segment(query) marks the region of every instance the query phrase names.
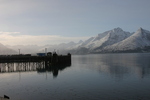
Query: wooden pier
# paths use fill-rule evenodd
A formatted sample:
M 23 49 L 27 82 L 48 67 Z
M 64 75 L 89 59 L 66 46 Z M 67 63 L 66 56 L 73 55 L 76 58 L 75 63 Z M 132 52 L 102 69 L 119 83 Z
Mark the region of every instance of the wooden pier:
M 0 55 L 0 73 L 5 73 L 22 72 L 28 72 L 37 71 L 39 73 L 48 72 L 52 72 L 54 77 L 57 77 L 59 71 L 60 71 L 66 68 L 66 67 L 70 67 L 71 65 L 71 54 L 68 53 L 67 55 L 59 55 L 55 53 L 51 54 L 53 53 L 47 53 L 47 55 L 41 56 L 31 56 L 30 54 L 24 55 Z
M 58 65 L 67 64 L 71 64 L 71 54 L 69 53 L 66 55 L 59 55 L 55 53 L 51 54 L 53 53 L 47 53 L 47 55 L 41 56 L 31 56 L 31 54 L 21 55 L 0 55 L 0 63 L 4 63 L 19 62 L 42 62 L 44 61 L 46 65 L 46 66 L 53 65 Z

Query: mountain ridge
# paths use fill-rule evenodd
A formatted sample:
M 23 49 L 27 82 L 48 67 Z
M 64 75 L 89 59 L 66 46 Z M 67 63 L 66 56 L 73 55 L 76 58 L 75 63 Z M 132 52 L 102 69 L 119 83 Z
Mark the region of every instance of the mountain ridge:
M 75 48 L 71 50 L 70 51 L 70 52 L 75 53 L 82 52 L 79 50 L 86 50 L 85 54 L 88 53 L 106 53 L 123 52 L 149 52 L 150 44 L 150 33 L 149 31 L 144 29 L 140 27 L 136 32 L 132 33 L 124 31 L 120 28 L 119 27 L 108 31 L 98 34 L 98 36 L 90 38 L 87 40 L 91 39 L 91 41 L 87 43 L 86 44 L 86 45 L 81 45 L 76 48 L 76 51 Z M 75 52 L 71 52 L 73 51 L 75 51 Z M 82 43 L 84 44 L 84 42 Z
M 119 27 L 118 27 L 111 30 L 106 31 L 90 38 L 84 41 L 80 40 L 80 41 L 76 43 L 74 42 L 63 43 L 56 45 L 50 45 L 40 46 L 34 45 L 22 46 L 24 45 L 18 46 L 7 46 L 7 47 L 15 50 L 17 47 L 17 49 L 20 48 L 22 52 L 23 53 L 44 52 L 45 48 L 47 48 L 48 52 L 52 52 L 55 51 L 59 53 L 60 54 L 65 54 L 69 52 L 73 54 L 80 54 L 97 53 L 111 53 L 128 52 L 150 52 L 150 31 L 144 29 L 140 27 L 137 31 L 132 33 L 125 31 Z
M 113 45 L 109 47 L 104 48 L 103 51 L 108 51 L 109 49 L 109 51 L 113 49 L 113 52 L 116 51 L 123 51 L 130 50 L 134 51 L 138 49 L 142 49 L 141 50 L 148 46 L 150 46 L 150 32 L 141 28 L 139 28 L 136 32 L 129 37 L 124 40 Z M 114 50 L 115 47 L 117 49 Z
M 0 43 L 0 55 L 15 54 L 18 53 L 14 50 L 7 47 Z

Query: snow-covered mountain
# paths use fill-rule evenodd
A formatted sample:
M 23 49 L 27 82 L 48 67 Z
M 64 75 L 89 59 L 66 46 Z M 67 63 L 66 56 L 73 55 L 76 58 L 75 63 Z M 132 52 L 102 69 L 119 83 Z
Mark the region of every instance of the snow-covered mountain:
M 75 48 L 72 48 L 74 49 L 70 51 L 73 53 L 78 53 L 76 54 L 80 53 L 79 54 L 83 53 L 87 53 L 96 52 L 102 49 L 107 46 L 112 45 L 121 41 L 127 38 L 132 35 L 132 33 L 123 31 L 122 29 L 118 27 L 119 28 L 115 28 L 111 30 L 107 31 L 103 33 L 98 34 L 96 37 L 92 37 L 87 40 L 84 42 L 79 46 Z M 84 51 L 84 52 L 81 51 L 85 50 Z
M 108 46 L 104 48 L 101 50 L 99 51 L 108 52 L 117 52 L 130 51 L 134 51 L 132 52 L 136 51 L 140 51 L 143 50 L 143 51 L 149 48 L 150 44 L 150 32 L 141 28 L 139 28 L 134 34 L 127 38 L 122 41 L 119 42 L 113 45 Z
M 31 54 L 29 53 L 35 53 L 39 52 L 40 49 L 44 47 L 43 46 L 33 45 L 16 45 L 12 46 L 10 45 L 6 45 L 7 47 L 14 50 L 18 52 L 18 49 L 20 49 L 20 53 L 23 54 L 29 54 L 27 53 Z
M 0 55 L 15 54 L 17 53 L 15 50 L 8 48 L 7 47 L 0 43 Z
M 116 52 L 137 52 L 150 51 L 150 32 L 141 28 L 140 28 L 134 33 L 132 33 L 124 31 L 120 28 L 114 28 L 114 29 L 107 31 L 103 33 L 101 33 L 94 37 L 92 37 L 85 41 L 80 45 L 73 47 L 75 48 L 70 49 L 70 52 L 77 54 L 88 53 L 99 53 Z
M 150 31 L 144 30 L 146 29 L 139 28 L 136 32 L 132 33 L 124 31 L 120 28 L 119 27 L 108 31 L 101 33 L 94 37 L 92 37 L 84 41 L 80 40 L 78 43 L 72 42 L 67 43 L 63 43 L 56 45 L 47 45 L 43 46 L 31 45 L 25 46 L 21 45 L 13 46 L 6 46 L 8 47 L 15 50 L 21 49 L 21 53 L 28 53 L 45 52 L 45 48 L 47 48 L 47 52 L 52 52 L 54 51 L 60 54 L 65 54 L 69 52 L 73 54 L 79 54 L 96 53 L 104 53 L 121 52 L 150 52 Z M 3 52 L 5 51 L 4 49 Z M 0 45 L 2 45 L 1 43 Z
M 81 39 L 78 43 L 72 42 L 67 43 L 63 43 L 56 45 L 50 45 L 44 46 L 39 50 L 40 52 L 46 48 L 47 48 L 47 51 L 50 52 L 54 52 L 54 51 L 58 53 L 59 54 L 67 54 L 69 51 L 70 50 L 73 48 L 75 48 L 82 44 L 83 42 Z
M 45 49 L 47 49 L 47 52 L 54 52 L 54 51 L 58 53 L 63 54 L 65 53 L 66 55 L 68 52 L 68 50 L 71 50 L 69 49 L 79 45 L 83 43 L 83 42 L 81 39 L 78 43 L 72 42 L 67 43 L 63 43 L 56 45 L 46 45 L 42 46 L 34 45 L 16 45 L 12 46 L 10 45 L 6 45 L 6 47 L 17 51 L 18 53 L 18 49 L 20 49 L 20 53 L 23 54 L 33 54 L 41 52 L 41 53 L 45 53 Z
M 101 34 L 97 34 L 99 35 L 95 37 L 90 43 L 86 45 L 86 47 L 90 47 L 90 50 L 95 50 L 100 49 L 109 45 L 112 45 L 123 40 L 131 35 L 131 33 L 123 31 L 121 28 L 115 28 L 115 29 L 108 31 L 105 32 Z

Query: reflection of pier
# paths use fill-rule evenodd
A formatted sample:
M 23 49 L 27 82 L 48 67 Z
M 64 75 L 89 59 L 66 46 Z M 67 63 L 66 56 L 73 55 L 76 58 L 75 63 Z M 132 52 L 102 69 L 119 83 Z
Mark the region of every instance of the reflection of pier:
M 48 72 L 52 72 L 54 77 L 56 77 L 58 75 L 58 71 L 61 70 L 65 69 L 65 68 L 70 66 L 70 64 L 56 65 L 44 66 L 46 65 L 44 61 L 42 62 L 19 62 L 15 63 L 17 62 L 5 63 L 0 63 L 0 73 L 6 73 L 21 72 L 28 72 L 37 71 L 39 73 Z

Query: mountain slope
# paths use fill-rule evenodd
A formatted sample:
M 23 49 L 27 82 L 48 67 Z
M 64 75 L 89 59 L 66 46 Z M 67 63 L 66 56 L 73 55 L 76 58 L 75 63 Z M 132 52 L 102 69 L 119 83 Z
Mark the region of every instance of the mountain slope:
M 41 50 L 42 46 L 34 45 L 13 45 L 15 46 L 6 45 L 7 47 L 11 49 L 19 51 L 17 50 L 20 49 L 20 53 L 23 54 L 29 54 L 27 53 L 31 54 L 29 53 L 35 53 L 36 51 L 36 54 L 39 50 L 40 48 Z M 44 50 L 45 50 L 45 49 L 44 48 Z
M 150 32 L 144 29 L 140 28 L 135 32 L 133 33 L 128 32 L 124 31 L 120 28 L 114 28 L 114 29 L 107 31 L 103 33 L 98 34 L 97 36 L 93 37 L 90 38 L 85 41 L 80 41 L 77 43 L 71 42 L 67 43 L 63 43 L 56 45 L 55 45 L 35 46 L 23 46 L 25 47 L 20 46 L 18 48 L 18 46 L 14 47 L 15 50 L 19 48 L 20 47 L 21 51 L 23 52 L 27 51 L 38 52 L 44 52 L 45 48 L 47 48 L 47 51 L 50 52 L 56 51 L 57 52 L 60 54 L 65 54 L 69 52 L 73 54 L 79 54 L 96 53 L 105 53 L 122 52 L 150 52 Z M 7 50 L 2 50 L 4 51 L 0 51 L 1 52 L 5 53 L 3 52 Z M 9 48 L 3 47 L 4 48 L 8 49 Z M 30 48 L 32 49 L 27 49 Z M 2 45 L 1 43 L 0 45 Z
M 105 32 L 97 35 L 96 37 L 92 37 L 87 40 L 81 44 L 82 45 L 77 46 L 72 50 L 70 51 L 75 51 L 72 53 L 78 53 L 80 52 L 81 54 L 83 49 L 85 54 L 86 53 L 94 52 L 98 51 L 107 46 L 112 45 L 121 41 L 132 35 L 132 33 L 123 31 L 122 29 L 118 27 L 119 28 L 115 28 L 111 30 Z
M 12 54 L 16 54 L 17 52 L 15 50 L 7 48 L 7 47 L 0 43 L 0 55 Z
M 133 33 L 123 31 L 121 28 L 115 28 L 112 30 L 110 30 L 103 33 L 96 35 L 98 36 L 92 37 L 90 38 L 82 43 L 82 44 L 74 46 L 73 48 L 68 51 L 72 53 L 75 54 L 83 54 L 92 53 L 96 53 L 119 52 L 150 52 L 150 32 L 144 29 L 140 28 L 135 32 Z
M 109 45 L 112 45 L 121 41 L 125 39 L 131 35 L 131 33 L 123 31 L 121 28 L 115 28 L 115 29 L 102 33 L 105 34 L 103 33 L 107 34 L 102 38 L 99 40 L 94 41 L 95 45 L 93 49 L 95 49 L 95 50 L 103 48 Z
M 139 28 L 134 34 L 124 40 L 117 43 L 113 45 L 109 46 L 106 47 L 99 51 L 99 52 L 103 51 L 104 52 L 110 52 L 125 51 L 133 51 L 144 50 L 148 47 L 150 46 L 150 32 L 141 28 Z

